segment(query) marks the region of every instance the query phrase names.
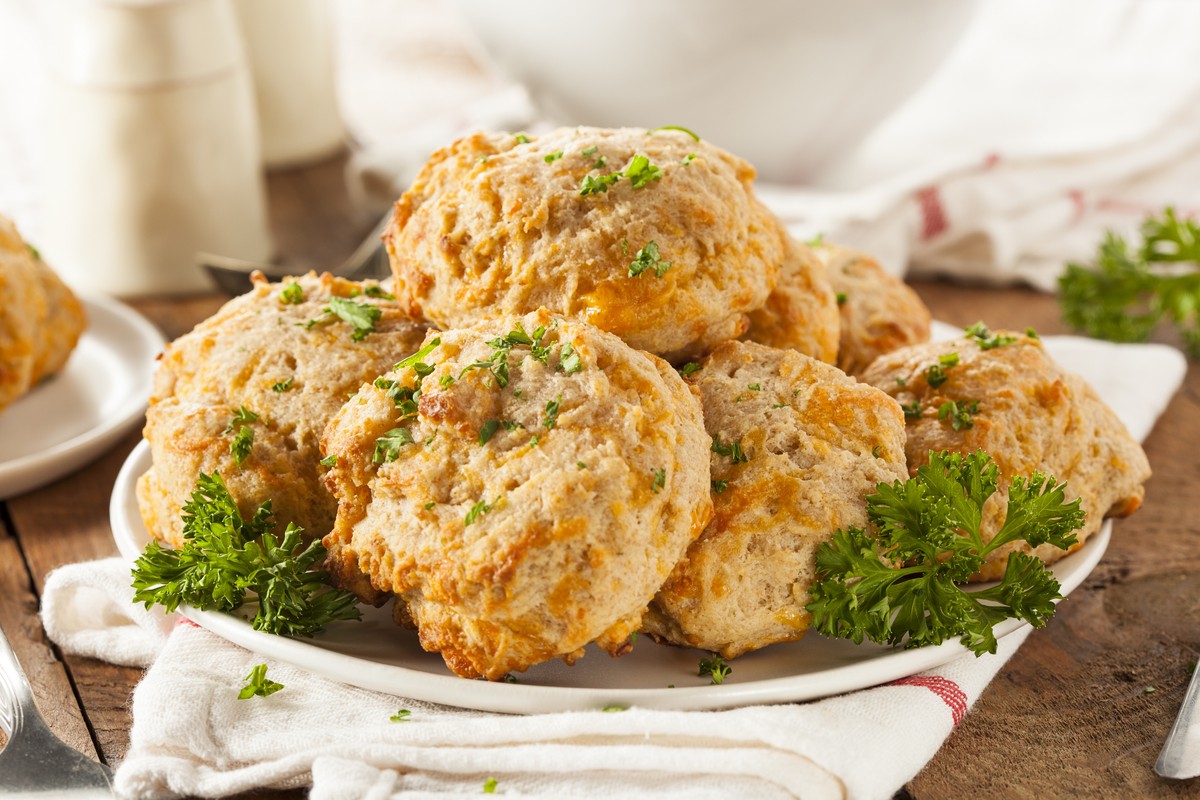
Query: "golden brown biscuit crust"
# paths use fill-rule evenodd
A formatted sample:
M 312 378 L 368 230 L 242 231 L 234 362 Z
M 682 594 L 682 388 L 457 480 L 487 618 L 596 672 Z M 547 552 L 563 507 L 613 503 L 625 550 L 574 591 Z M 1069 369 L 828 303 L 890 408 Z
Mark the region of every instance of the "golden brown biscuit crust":
M 903 416 L 896 403 L 879 390 L 848 377 L 834 367 L 790 350 L 779 350 L 752 343 L 721 344 L 705 361 L 694 379 L 702 397 L 706 428 L 715 441 L 710 463 L 714 485 L 715 516 L 656 596 L 644 626 L 648 633 L 667 642 L 719 652 L 728 658 L 775 643 L 801 638 L 809 627 L 808 592 L 815 578 L 815 550 L 839 528 L 867 525 L 865 497 L 880 484 L 905 477 Z M 745 459 L 728 450 L 736 441 Z
M 12 221 L 0 215 L 0 410 L 64 366 L 86 325 L 84 307 L 35 250 L 24 241 Z
M 325 538 L 331 575 L 372 602 L 397 594 L 397 620 L 417 626 L 423 648 L 440 653 L 457 675 L 495 679 L 551 658 L 576 659 L 591 640 L 613 653 L 624 650 L 651 597 L 710 516 L 707 445 L 698 399 L 668 364 L 586 324 L 557 320 L 544 311 L 522 317 L 507 317 L 429 337 L 421 364 L 389 372 L 350 399 L 326 429 L 322 447 L 337 459 L 326 480 L 340 503 L 336 528 Z M 517 344 L 504 351 L 503 339 L 518 329 L 532 336 L 535 345 Z M 494 368 L 498 352 L 506 366 L 503 381 Z
M 151 447 L 153 467 L 138 480 L 137 493 L 142 517 L 154 537 L 178 547 L 182 544 L 181 509 L 195 487 L 199 473 L 220 473 L 244 516 L 250 514 L 270 498 L 278 526 L 296 523 L 311 536 L 321 536 L 332 527 L 337 504 L 321 482 L 319 439 L 325 425 L 350 393 L 412 351 L 425 335 L 426 327 L 411 320 L 392 298 L 362 296 L 363 290 L 379 291 L 376 282 L 358 283 L 313 273 L 274 284 L 257 275 L 251 292 L 227 302 L 218 312 L 166 347 L 156 374 L 144 434 Z M 322 312 L 334 296 L 375 307 L 381 314 L 374 331 L 355 342 L 351 325 Z M 240 465 L 231 450 L 237 428 L 250 429 L 254 440 Z M 254 422 L 234 423 L 238 410 L 243 407 L 259 417 Z
M 743 339 L 778 348 L 789 348 L 828 363 L 837 361 L 841 320 L 835 293 L 826 275 L 825 265 L 809 245 L 802 243 L 785 233 L 785 255 L 778 282 L 763 307 L 750 312 L 750 325 Z
M 1047 354 L 1040 340 L 1000 330 L 997 334 L 1013 337 L 1013 343 L 985 350 L 971 337 L 906 347 L 881 356 L 866 370 L 863 379 L 893 396 L 908 409 L 907 455 L 910 474 L 928 461 L 928 452 L 949 450 L 966 454 L 981 449 L 989 453 L 1000 469 L 1000 490 L 985 504 L 981 536 L 988 542 L 1003 522 L 1010 478 L 1040 471 L 1067 483 L 1067 500 L 1079 498 L 1087 518 L 1075 549 L 1100 528 L 1104 516 L 1126 516 L 1140 507 L 1150 470 L 1145 454 L 1113 412 L 1080 377 L 1063 371 Z M 1049 564 L 1067 553 L 1049 544 L 1031 550 L 1023 540 L 993 552 L 976 580 L 993 580 L 1002 577 L 1010 551 L 1032 552 Z M 977 401 L 978 413 L 967 415 L 972 427 L 955 430 L 950 402 L 960 408 Z
M 435 153 L 396 206 L 394 223 L 386 235 L 398 295 L 414 315 L 422 315 L 444 327 L 462 326 L 493 315 L 527 313 L 541 307 L 613 332 L 633 346 L 676 360 L 692 357 L 745 331 L 747 311 L 761 306 L 773 286 L 784 252 L 779 223 L 752 195 L 753 168 L 743 160 L 676 130 L 564 128 L 536 138 L 504 133 L 474 133 Z M 644 183 L 624 177 L 589 195 L 581 194 L 581 182 L 623 171 L 642 155 L 661 175 Z M 650 242 L 658 251 L 658 270 L 649 268 L 632 278 L 628 272 L 640 251 L 648 262 Z
M 839 307 L 841 320 L 837 365 L 850 375 L 860 376 L 876 357 L 904 346 L 929 341 L 931 314 L 917 294 L 900 279 L 890 274 L 873 258 L 863 253 L 833 244 L 823 244 L 813 249 L 815 254 L 825 264 L 828 281 L 840 299 Z

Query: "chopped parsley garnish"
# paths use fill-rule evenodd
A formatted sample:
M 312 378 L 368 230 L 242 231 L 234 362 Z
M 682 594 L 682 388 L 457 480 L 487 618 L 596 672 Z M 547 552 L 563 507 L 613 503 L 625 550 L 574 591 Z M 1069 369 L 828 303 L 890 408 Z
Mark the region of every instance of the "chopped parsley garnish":
M 710 486 L 713 492 L 720 494 L 727 490 L 728 486 L 728 481 L 724 480 L 710 480 Z
M 293 388 L 294 382 L 294 377 L 290 377 L 283 381 L 277 382 L 272 386 L 272 390 L 276 392 L 285 392 Z
M 688 362 L 681 367 L 678 371 L 681 376 L 686 378 L 700 371 L 702 367 L 696 362 Z
M 787 403 L 773 403 L 771 407 L 776 409 L 779 408 L 789 407 L 791 405 Z
M 490 505 L 485 500 L 481 500 L 474 504 L 465 516 L 463 525 L 468 526 L 474 523 L 483 515 L 491 511 L 499 500 L 499 498 Z
M 740 440 L 732 441 L 726 444 L 722 444 L 718 436 L 714 436 L 711 448 L 712 452 L 730 459 L 733 464 L 744 463 L 748 462 L 748 458 L 742 449 Z
M 484 782 L 482 790 L 484 794 L 494 794 L 498 785 L 497 779 L 493 777 L 488 777 Z
M 410 709 L 399 709 L 397 712 L 389 717 L 389 721 L 393 723 L 398 723 L 408 721 L 412 713 Z
M 649 241 L 646 245 L 637 251 L 635 258 L 630 264 L 628 270 L 628 277 L 637 277 L 647 270 L 652 270 L 657 277 L 663 277 L 672 266 L 672 262 L 662 260 L 658 246 L 654 241 Z
M 437 347 L 441 344 L 440 337 L 435 337 L 434 339 L 414 353 L 394 365 L 393 371 L 395 371 L 414 366 L 419 363 Z
M 823 245 L 824 239 L 824 232 L 819 232 L 810 240 L 806 244 L 811 247 L 819 247 Z
M 250 673 L 243 679 L 248 683 L 239 692 L 237 699 L 242 700 L 257 696 L 266 697 L 284 688 L 284 685 L 266 678 L 267 666 L 264 662 L 253 667 Z
M 938 388 L 949 379 L 944 370 L 957 365 L 960 359 L 958 353 L 953 352 L 939 356 L 938 363 L 927 368 L 924 372 L 925 377 L 928 384 L 931 388 Z
M 876 458 L 883 458 L 882 447 L 881 445 L 876 445 L 872 450 L 872 455 Z
M 601 193 L 606 193 L 610 187 L 622 178 L 622 172 L 616 172 L 605 175 L 595 175 L 591 174 L 585 175 L 581 182 L 579 192 L 580 196 L 588 196 Z
M 488 419 L 481 427 L 478 434 L 478 442 L 480 446 L 485 445 L 493 436 L 500 426 L 500 421 L 496 419 Z
M 427 511 L 432 510 L 438 504 L 434 501 L 430 501 L 423 504 L 423 509 Z
M 225 429 L 224 434 L 234 433 L 234 437 L 229 446 L 230 453 L 232 454 L 236 464 L 240 467 L 251 452 L 254 438 L 254 432 L 252 428 L 248 427 L 250 423 L 257 422 L 260 418 L 258 414 L 249 410 L 244 405 L 236 409 L 232 418 Z
M 523 133 L 518 133 L 515 137 L 516 143 L 521 144 L 525 144 L 530 142 L 529 138 Z
M 386 292 L 381 286 L 374 284 L 365 287 L 363 292 L 366 296 L 374 298 L 390 300 L 396 300 L 396 295 Z
M 565 374 L 572 374 L 582 369 L 582 362 L 578 353 L 570 342 L 563 344 L 560 354 L 559 367 Z
M 665 487 L 666 473 L 665 467 L 653 470 L 652 493 L 657 494 Z
M 732 672 L 732 668 L 728 665 L 723 657 L 716 653 L 712 653 L 710 657 L 701 659 L 699 663 L 699 667 L 698 676 L 710 676 L 710 685 L 718 685 L 722 684 L 725 678 Z
M 333 318 L 340 319 L 353 327 L 352 337 L 353 341 L 361 341 L 369 334 L 375 331 L 375 323 L 382 318 L 382 311 L 378 307 L 364 303 L 359 303 L 340 297 L 331 297 L 328 305 L 324 308 L 321 316 L 307 322 L 305 326 L 308 330 L 316 325 L 328 323 Z
M 554 429 L 557 424 L 557 418 L 559 414 L 562 397 L 559 395 L 554 400 L 548 401 L 545 407 L 545 418 L 542 425 L 548 429 Z
M 761 385 L 758 383 L 748 384 L 748 389 L 752 391 L 761 391 Z
M 528 445 L 532 448 L 538 446 L 540 440 L 540 436 L 535 434 L 531 438 Z
M 303 289 L 298 282 L 292 281 L 284 286 L 281 292 L 281 298 L 284 303 L 289 304 L 299 304 L 303 302 L 305 298 L 305 294 Z
M 688 166 L 696 157 L 696 153 L 689 153 L 681 159 L 681 164 L 684 166 Z
M 455 382 L 455 378 L 449 374 L 445 374 L 439 378 L 438 382 L 440 387 L 445 388 L 449 386 Z
M 319 460 L 320 465 L 327 468 L 331 468 L 336 466 L 338 462 L 338 458 L 337 454 L 331 454 Z
M 976 340 L 982 350 L 988 350 L 1008 345 L 1016 341 L 1018 337 L 1002 334 L 994 334 L 980 321 L 964 329 L 965 335 Z
M 629 165 L 624 169 L 624 174 L 631 182 L 633 189 L 640 189 L 653 180 L 660 180 L 663 174 L 661 169 L 651 163 L 647 157 L 641 154 L 635 154 Z
M 258 414 L 249 410 L 243 405 L 234 411 L 234 415 L 223 432 L 230 433 L 234 431 L 238 426 L 259 421 L 260 418 Z
M 27 242 L 26 246 L 29 253 L 34 259 L 40 261 L 41 257 L 40 251 L 34 245 Z
M 399 456 L 400 448 L 405 445 L 411 444 L 415 441 L 410 431 L 406 428 L 397 427 L 389 430 L 376 440 L 373 456 L 373 463 L 377 465 L 396 460 Z
M 648 131 L 648 134 L 652 134 L 659 131 L 677 131 L 685 133 L 695 141 L 700 142 L 701 138 L 693 131 L 685 127 L 674 125 L 666 125 L 657 127 Z
M 1085 523 L 1079 499 L 1066 503 L 1064 485 L 1041 473 L 1011 479 L 1003 525 L 987 543 L 980 534 L 984 503 L 996 492 L 1000 471 L 986 452 L 967 454 L 933 452 L 913 479 L 878 485 L 876 493 L 867 497 L 867 512 L 873 533 L 857 527 L 839 530 L 816 550 L 817 579 L 806 607 L 813 616 L 812 625 L 822 635 L 910 647 L 935 645 L 955 636 L 976 655 L 997 651 L 993 625 L 1012 616 L 1041 628 L 1053 613 L 1060 586 L 1046 566 L 1038 557 L 1020 552 L 1009 553 L 1005 573 L 998 585 L 972 592 L 958 586 L 980 571 L 988 556 L 1011 542 L 1025 540 L 1032 548 L 1048 543 L 1065 550 L 1077 541 L 1074 531 Z
M 835 296 L 837 305 L 840 306 L 844 305 L 848 299 L 848 295 L 844 292 L 837 292 Z
M 1025 333 L 1028 338 L 1036 340 L 1040 338 L 1036 330 L 1030 326 L 1025 329 Z
M 959 431 L 973 428 L 974 424 L 972 417 L 979 413 L 979 402 L 974 400 L 960 402 L 948 401 L 941 404 L 938 410 L 938 419 L 949 419 L 954 429 Z
M 151 541 L 135 563 L 132 573 L 135 602 L 162 605 L 168 613 L 185 603 L 202 610 L 234 611 L 250 599 L 258 601 L 253 623 L 254 629 L 282 635 L 313 635 L 334 620 L 358 619 L 360 615 L 354 596 L 329 585 L 325 574 L 318 569 L 327 555 L 319 537 L 305 545 L 299 528 L 289 523 L 281 539 L 274 533 L 270 502 L 264 502 L 249 520 L 244 519 L 219 474 L 201 474 L 189 501 L 183 507 L 183 547 L 173 551 Z
M 563 151 L 557 151 L 552 153 L 548 154 L 543 157 L 544 162 L 548 164 L 557 161 L 563 157 Z
M 915 400 L 910 404 L 900 404 L 906 419 L 916 419 L 921 417 L 922 413 L 919 400 Z
M 623 712 L 628 710 L 628 706 L 620 705 L 616 704 L 612 704 L 604 707 L 601 711 L 610 713 Z
M 595 155 L 598 151 L 598 146 L 593 145 L 581 151 L 581 156 L 585 158 L 589 158 Z

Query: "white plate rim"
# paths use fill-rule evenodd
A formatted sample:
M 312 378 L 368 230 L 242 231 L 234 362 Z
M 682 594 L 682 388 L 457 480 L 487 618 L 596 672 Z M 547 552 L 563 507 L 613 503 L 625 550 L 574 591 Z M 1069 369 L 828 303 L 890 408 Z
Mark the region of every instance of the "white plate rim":
M 95 320 L 103 316 L 123 327 L 130 336 L 121 343 L 124 347 L 136 346 L 143 350 L 146 358 L 142 380 L 128 391 L 126 399 L 114 414 L 96 426 L 32 454 L 0 462 L 0 499 L 10 498 L 49 483 L 98 457 L 135 426 L 144 414 L 153 382 L 154 358 L 164 347 L 165 339 L 157 328 L 132 308 L 116 300 L 98 295 L 79 295 L 89 320 L 89 328 L 84 331 L 81 338 L 91 336 L 100 347 L 110 347 L 117 344 L 92 333 Z M 131 375 L 139 371 L 137 366 L 129 361 Z M 30 395 L 39 391 L 36 387 Z
M 425 701 L 485 711 L 521 714 L 596 709 L 614 705 L 683 710 L 704 710 L 740 706 L 812 700 L 878 685 L 934 668 L 970 652 L 956 640 L 918 649 L 889 649 L 877 658 L 813 672 L 752 681 L 661 689 L 547 686 L 525 683 L 510 684 L 467 680 L 449 674 L 440 675 L 322 649 L 319 638 L 308 640 L 292 639 L 256 631 L 245 621 L 232 615 L 180 606 L 184 616 L 218 636 L 254 652 L 357 687 Z M 135 482 L 150 467 L 150 448 L 144 440 L 131 452 L 116 480 L 110 504 L 110 520 L 117 548 L 130 563 L 140 555 L 148 535 L 137 510 Z M 1112 531 L 1109 520 L 1084 545 L 1052 566 L 1066 596 L 1083 582 L 1104 554 Z M 994 632 L 999 639 L 1028 625 L 1011 618 L 997 625 Z

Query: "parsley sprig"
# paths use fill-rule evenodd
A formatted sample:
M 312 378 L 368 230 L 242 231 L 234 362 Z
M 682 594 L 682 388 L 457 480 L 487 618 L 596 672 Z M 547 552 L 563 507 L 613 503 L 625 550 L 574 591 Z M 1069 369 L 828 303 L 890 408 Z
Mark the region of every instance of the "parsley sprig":
M 219 473 L 201 474 L 190 500 L 183 506 L 183 547 L 174 551 L 151 541 L 135 563 L 132 573 L 135 602 L 162 605 L 168 613 L 185 603 L 202 610 L 232 611 L 255 599 L 259 603 L 252 622 L 254 629 L 282 635 L 313 635 L 334 620 L 359 619 L 355 596 L 329 585 L 325 574 L 317 568 L 327 553 L 319 539 L 304 545 L 299 528 L 289 523 L 282 538 L 275 535 L 270 502 L 264 502 L 249 520 L 243 518 Z
M 807 608 L 813 615 L 813 628 L 828 636 L 915 647 L 936 644 L 955 636 L 976 655 L 997 651 L 993 625 L 1012 616 L 1041 628 L 1055 611 L 1053 601 L 1061 597 L 1058 583 L 1040 558 L 1020 552 L 1010 554 L 1004 576 L 996 586 L 968 592 L 958 585 L 979 571 L 988 555 L 1010 542 L 1023 540 L 1033 547 L 1048 543 L 1064 549 L 1077 542 L 1074 531 L 1083 525 L 1084 515 L 1078 500 L 1065 502 L 1065 485 L 1037 472 L 1027 479 L 1015 476 L 1011 481 L 1005 522 L 990 541 L 984 543 L 980 534 L 984 503 L 996 490 L 1000 470 L 984 451 L 967 455 L 931 452 L 929 462 L 909 481 L 882 484 L 867 499 L 868 517 L 876 535 L 857 527 L 839 530 L 817 550 L 818 581 L 813 587 Z
M 366 336 L 375 331 L 375 324 L 383 317 L 380 307 L 334 296 L 324 308 L 321 315 L 305 323 L 305 328 L 310 330 L 313 326 L 326 324 L 338 319 L 352 326 L 353 332 L 351 337 L 353 341 L 362 341 Z
M 1069 264 L 1059 280 L 1059 301 L 1065 322 L 1093 337 L 1122 342 L 1144 342 L 1162 322 L 1177 328 L 1190 355 L 1200 359 L 1200 224 L 1191 219 L 1180 219 L 1169 206 L 1160 216 L 1148 215 L 1141 227 L 1142 242 L 1137 248 L 1110 230 L 1099 247 L 1094 265 Z

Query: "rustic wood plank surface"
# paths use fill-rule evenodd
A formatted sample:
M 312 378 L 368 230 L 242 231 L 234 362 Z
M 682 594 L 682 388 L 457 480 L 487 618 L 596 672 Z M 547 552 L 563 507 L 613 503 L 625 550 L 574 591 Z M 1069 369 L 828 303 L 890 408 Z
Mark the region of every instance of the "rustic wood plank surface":
M 1150 769 L 1182 698 L 1189 671 L 1200 654 L 1200 496 L 1200 369 L 1193 363 L 1184 386 L 1145 445 L 1155 472 L 1142 512 L 1117 524 L 1107 555 L 1087 582 L 1071 596 L 1045 630 L 1035 632 L 999 675 L 943 749 L 898 796 L 916 798 L 1179 797 L 1200 795 L 1200 782 L 1171 782 L 1157 778 Z M 55 731 L 77 748 L 118 763 L 128 747 L 130 694 L 141 671 L 61 654 L 46 641 L 35 612 L 46 573 L 60 564 L 114 554 L 106 506 L 118 468 L 139 437 L 133 433 L 106 455 L 73 475 L 0 506 L 0 620 L 31 677 L 39 705 Z M 336 160 L 270 177 L 271 216 L 281 260 L 299 270 L 337 264 L 372 226 L 374 215 L 352 208 L 341 182 L 342 159 Z M 924 280 L 915 286 L 939 319 L 962 325 L 982 319 L 992 326 L 1034 327 L 1044 334 L 1064 332 L 1052 298 L 1024 289 L 995 290 Z M 222 297 L 205 295 L 185 298 L 145 298 L 133 303 L 169 337 L 178 336 L 219 307 Z M 304 793 L 261 791 L 245 797 L 294 799 Z

